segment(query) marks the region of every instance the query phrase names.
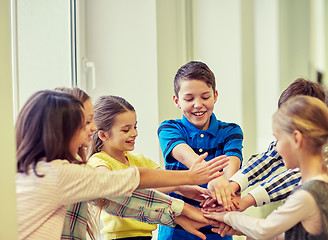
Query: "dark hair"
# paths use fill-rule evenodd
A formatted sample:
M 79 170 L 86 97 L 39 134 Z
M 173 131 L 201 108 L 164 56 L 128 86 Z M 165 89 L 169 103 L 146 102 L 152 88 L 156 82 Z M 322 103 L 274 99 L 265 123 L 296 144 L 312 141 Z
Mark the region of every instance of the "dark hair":
M 83 105 L 88 99 L 89 101 L 90 97 L 86 92 L 81 89 L 76 87 L 72 88 L 62 87 L 59 87 L 55 88 L 56 91 L 60 91 L 71 95 L 75 97 L 81 101 Z M 80 163 L 86 164 L 87 162 L 86 155 L 86 151 L 85 147 L 81 146 L 78 150 L 78 154 L 82 161 L 78 163 L 82 164 Z
M 186 64 L 179 68 L 175 76 L 174 81 L 174 88 L 175 96 L 178 97 L 178 94 L 180 90 L 181 82 L 181 81 L 186 80 L 199 80 L 204 82 L 210 87 L 214 90 L 212 91 L 215 92 L 216 88 L 215 78 L 214 74 L 206 64 L 202 62 L 198 61 L 190 61 L 190 62 Z
M 326 94 L 324 88 L 319 84 L 302 78 L 298 78 L 285 89 L 280 96 L 279 100 L 278 101 L 278 109 L 285 102 L 290 98 L 299 95 L 311 96 L 319 99 L 324 102 L 325 102 L 326 98 Z
M 101 130 L 108 132 L 112 127 L 114 123 L 115 119 L 118 114 L 123 113 L 129 111 L 135 111 L 134 107 L 127 101 L 123 97 L 108 95 L 110 96 L 102 96 L 98 98 L 94 105 L 94 110 L 95 114 L 94 116 L 94 120 L 97 130 L 93 135 L 90 145 L 89 150 L 88 157 L 97 152 L 100 152 L 103 145 L 101 140 L 98 135 L 98 131 Z
M 71 162 L 77 161 L 75 157 L 70 152 L 69 148 L 70 142 L 75 133 L 83 126 L 84 118 L 82 108 L 84 107 L 80 101 L 71 95 L 61 92 L 51 90 L 37 91 L 28 99 L 18 115 L 16 126 L 17 167 L 17 171 L 27 174 L 31 165 L 36 175 L 40 177 L 36 171 L 36 164 L 43 159 L 48 162 L 58 159 L 65 159 Z

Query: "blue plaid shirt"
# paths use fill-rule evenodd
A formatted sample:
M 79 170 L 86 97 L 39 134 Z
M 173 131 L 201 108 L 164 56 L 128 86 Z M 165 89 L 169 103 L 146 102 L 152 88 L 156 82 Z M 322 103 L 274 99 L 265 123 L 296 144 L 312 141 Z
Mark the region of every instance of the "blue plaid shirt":
M 275 149 L 276 142 L 274 141 L 269 146 L 266 152 L 257 155 L 253 155 L 238 172 L 237 172 L 229 179 L 236 182 L 240 185 L 241 191 L 245 190 L 248 187 L 261 183 L 261 184 L 249 192 L 254 198 L 258 207 L 268 203 L 283 200 L 287 198 L 301 179 L 301 175 L 298 169 L 290 169 L 286 170 L 283 162 L 281 157 Z M 281 170 L 285 170 L 282 173 Z

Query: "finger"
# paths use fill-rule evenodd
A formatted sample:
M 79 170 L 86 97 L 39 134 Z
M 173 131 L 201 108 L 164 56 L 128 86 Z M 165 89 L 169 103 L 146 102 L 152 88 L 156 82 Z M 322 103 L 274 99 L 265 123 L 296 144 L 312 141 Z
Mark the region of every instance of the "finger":
M 212 205 L 212 204 L 216 202 L 217 201 L 211 198 L 210 198 L 206 199 L 206 201 L 204 203 L 203 207 L 207 207 Z
M 222 159 L 220 160 L 215 159 L 217 158 L 212 159 L 209 161 L 208 162 L 209 166 L 212 170 L 215 169 L 215 171 L 219 171 L 223 169 L 224 167 L 228 165 L 229 159 L 228 157 Z
M 233 200 L 232 199 L 232 203 L 234 207 L 236 210 L 240 209 L 239 203 L 237 201 Z M 235 211 L 234 209 L 233 211 Z
M 223 198 L 221 194 L 220 188 L 218 188 L 216 187 L 212 193 L 212 195 L 216 196 L 214 197 L 212 196 L 213 199 L 217 199 L 216 200 L 219 205 L 223 205 Z
M 206 236 L 202 233 L 199 231 L 195 229 L 190 229 L 190 231 L 189 232 L 199 237 L 204 240 L 206 240 Z
M 224 237 L 231 228 L 229 225 L 225 225 L 223 229 L 222 230 L 220 235 L 222 236 L 220 237 Z
M 199 156 L 195 161 L 195 163 L 202 163 L 200 162 L 205 161 L 205 159 L 208 155 L 208 153 L 206 152 L 200 155 Z
M 217 198 L 215 190 L 216 189 L 212 190 L 211 191 L 211 195 L 212 199 L 216 200 L 217 201 L 218 201 Z
M 225 225 L 224 223 L 221 223 L 218 230 L 218 232 L 221 236 L 223 235 L 221 235 L 224 229 Z
M 212 228 L 212 230 L 211 228 L 212 232 L 218 233 L 219 229 L 220 228 Z

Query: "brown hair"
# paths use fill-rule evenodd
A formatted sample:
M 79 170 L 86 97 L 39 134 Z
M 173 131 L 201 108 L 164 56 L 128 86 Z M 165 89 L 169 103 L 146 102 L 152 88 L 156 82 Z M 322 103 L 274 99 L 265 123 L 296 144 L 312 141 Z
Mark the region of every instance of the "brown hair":
M 36 92 L 28 99 L 19 113 L 16 124 L 17 169 L 16 171 L 27 174 L 31 165 L 35 174 L 40 177 L 36 171 L 36 165 L 43 158 L 48 162 L 58 159 L 65 159 L 71 162 L 77 161 L 75 156 L 70 153 L 69 146 L 71 140 L 75 133 L 82 127 L 84 122 L 83 107 L 82 103 L 74 97 L 68 94 L 56 91 L 48 90 Z
M 280 96 L 279 100 L 278 101 L 278 108 L 285 102 L 290 98 L 295 96 L 298 95 L 303 95 L 315 97 L 319 99 L 324 102 L 325 102 L 326 98 L 326 94 L 324 88 L 319 84 L 302 78 L 298 78 L 285 89 Z
M 210 87 L 214 90 L 212 91 L 215 92 L 216 88 L 215 78 L 214 74 L 206 64 L 202 62 L 198 61 L 192 61 L 188 63 L 179 68 L 175 76 L 174 81 L 174 89 L 175 95 L 178 99 L 179 90 L 180 92 L 181 81 L 186 80 L 199 80 L 204 82 Z
M 83 105 L 88 99 L 89 101 L 90 97 L 86 92 L 81 89 L 76 87 L 72 88 L 63 87 L 59 87 L 54 89 L 57 91 L 60 91 L 71 95 L 75 97 L 81 101 Z M 85 147 L 81 146 L 78 150 L 78 154 L 82 161 L 83 162 L 79 162 L 81 165 L 81 163 L 86 164 L 87 162 L 86 156 L 86 152 Z
M 98 131 L 101 130 L 109 132 L 114 123 L 115 119 L 118 114 L 123 113 L 129 111 L 135 111 L 134 107 L 127 101 L 123 98 L 118 96 L 114 96 L 108 95 L 110 96 L 102 96 L 98 98 L 94 105 L 94 113 L 95 111 L 94 120 L 95 124 L 98 130 L 94 132 L 89 149 L 88 157 L 95 153 L 100 152 L 103 145 L 102 141 L 98 135 Z
M 89 159 L 93 154 L 101 151 L 103 144 L 102 140 L 100 139 L 98 134 L 99 130 L 105 131 L 110 133 L 110 131 L 115 121 L 116 116 L 122 113 L 129 111 L 135 111 L 134 107 L 127 101 L 123 98 L 118 96 L 107 95 L 109 96 L 102 96 L 97 99 L 94 105 L 94 113 L 95 111 L 94 119 L 97 130 L 93 135 L 89 148 L 88 155 Z M 97 206 L 100 210 L 97 212 L 95 212 L 94 219 L 98 218 L 99 220 L 101 210 L 109 206 L 110 202 L 109 200 L 103 198 L 98 200 Z M 98 222 L 95 219 L 94 222 Z
M 317 98 L 308 96 L 301 95 L 291 98 L 281 105 L 277 112 L 273 116 L 273 120 L 277 122 L 281 130 L 288 133 L 292 133 L 296 130 L 300 131 L 303 135 L 309 142 L 309 147 L 314 153 L 318 153 L 323 152 L 325 146 L 327 146 L 328 138 L 328 109 L 324 102 Z M 323 169 L 327 170 L 326 169 L 326 164 L 323 164 Z

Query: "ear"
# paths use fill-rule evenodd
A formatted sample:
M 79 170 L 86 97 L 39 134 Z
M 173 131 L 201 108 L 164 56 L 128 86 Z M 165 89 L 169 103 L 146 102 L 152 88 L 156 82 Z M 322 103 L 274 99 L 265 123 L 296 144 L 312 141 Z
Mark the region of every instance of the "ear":
M 215 104 L 218 98 L 218 92 L 219 91 L 215 90 L 214 95 L 214 100 Z
M 98 133 L 98 137 L 103 141 L 104 141 L 108 140 L 109 136 L 108 133 L 102 130 L 99 130 Z
M 175 95 L 173 95 L 173 100 L 176 107 L 180 109 L 181 107 L 179 104 L 179 100 L 177 96 Z
M 300 131 L 296 130 L 295 130 L 292 135 L 293 139 L 294 142 L 297 148 L 301 148 L 303 144 L 304 139 L 302 133 Z

